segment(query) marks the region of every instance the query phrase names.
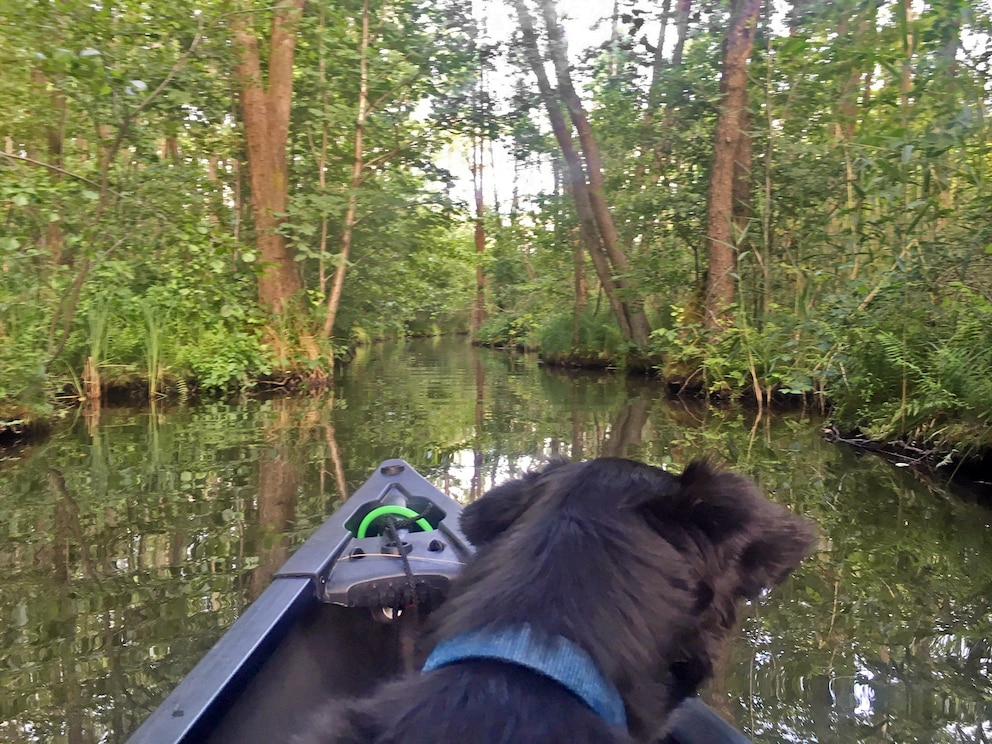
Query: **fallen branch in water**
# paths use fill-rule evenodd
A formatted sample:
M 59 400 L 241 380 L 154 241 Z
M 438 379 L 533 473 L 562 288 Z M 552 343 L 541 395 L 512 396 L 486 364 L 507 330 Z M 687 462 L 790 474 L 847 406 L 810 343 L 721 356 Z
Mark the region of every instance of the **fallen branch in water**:
M 831 426 L 823 430 L 824 437 L 829 441 L 845 444 L 855 448 L 888 455 L 899 459 L 909 464 L 916 465 L 929 462 L 942 454 L 935 448 L 924 449 L 904 442 L 883 442 L 860 436 L 843 436 L 837 428 Z

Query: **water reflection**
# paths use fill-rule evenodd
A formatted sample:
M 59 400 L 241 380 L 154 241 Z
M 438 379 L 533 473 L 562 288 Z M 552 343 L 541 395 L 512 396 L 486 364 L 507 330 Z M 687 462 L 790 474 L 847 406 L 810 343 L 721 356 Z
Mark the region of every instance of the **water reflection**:
M 702 453 L 713 453 L 754 475 L 774 497 L 817 519 L 823 531 L 821 551 L 795 578 L 744 620 L 741 642 L 732 648 L 709 690 L 712 702 L 761 742 L 971 742 L 990 737 L 992 534 L 988 512 L 872 458 L 861 458 L 821 440 L 815 423 L 796 416 L 756 421 L 741 409 L 714 409 L 666 399 L 651 381 L 547 370 L 531 359 L 475 350 L 461 342 L 427 341 L 363 349 L 328 394 L 161 411 L 103 410 L 0 469 L 0 612 L 0 739 L 6 741 L 121 742 L 266 584 L 273 571 L 383 459 L 402 456 L 446 491 L 465 501 L 548 455 L 624 455 L 675 467 Z

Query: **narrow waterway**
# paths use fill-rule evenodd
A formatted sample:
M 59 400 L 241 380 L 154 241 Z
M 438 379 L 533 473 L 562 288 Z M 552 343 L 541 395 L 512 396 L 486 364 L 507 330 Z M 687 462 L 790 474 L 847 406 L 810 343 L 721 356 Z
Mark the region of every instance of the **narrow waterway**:
M 4 742 L 122 742 L 267 584 L 272 572 L 384 458 L 404 457 L 438 486 L 466 500 L 551 452 L 578 457 L 621 455 L 679 467 L 694 456 L 710 453 L 754 476 L 775 499 L 819 522 L 821 549 L 789 582 L 748 613 L 739 637 L 707 692 L 709 701 L 758 742 L 976 742 L 992 737 L 992 512 L 874 457 L 862 457 L 821 439 L 817 421 L 795 415 L 759 420 L 740 408 L 708 408 L 667 400 L 656 383 L 606 374 L 569 374 L 541 367 L 535 359 L 473 349 L 462 340 L 444 339 L 364 348 L 326 394 L 146 410 L 104 410 L 98 421 L 80 419 L 16 459 L 0 460 L 0 738 Z

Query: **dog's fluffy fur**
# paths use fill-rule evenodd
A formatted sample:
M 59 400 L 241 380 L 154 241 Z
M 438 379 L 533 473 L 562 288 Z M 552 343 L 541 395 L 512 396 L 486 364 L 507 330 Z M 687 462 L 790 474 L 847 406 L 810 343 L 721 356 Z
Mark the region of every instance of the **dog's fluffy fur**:
M 623 696 L 630 733 L 611 728 L 568 690 L 540 674 L 509 663 L 487 660 L 468 660 L 394 682 L 335 719 L 323 741 L 386 744 L 570 744 L 650 741 L 664 734 L 668 714 L 707 679 L 721 646 L 735 625 L 738 604 L 781 582 L 813 548 L 812 524 L 763 497 L 750 479 L 697 460 L 680 476 L 631 460 L 602 458 L 579 463 L 552 462 L 540 470 L 496 487 L 463 510 L 461 528 L 478 549 L 445 604 L 432 617 L 435 626 L 426 646 L 469 631 L 525 624 L 549 636 L 565 636 L 586 651 Z

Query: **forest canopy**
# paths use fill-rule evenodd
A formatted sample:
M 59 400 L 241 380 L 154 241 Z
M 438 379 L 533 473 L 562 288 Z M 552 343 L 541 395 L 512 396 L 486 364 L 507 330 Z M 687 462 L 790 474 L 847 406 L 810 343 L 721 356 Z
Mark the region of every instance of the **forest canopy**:
M 992 207 L 988 110 L 992 22 L 988 1 L 843 0 L 835 3 L 671 0 L 616 0 L 593 11 L 552 0 L 401 1 L 181 0 L 177 3 L 0 2 L 0 420 L 36 413 L 60 395 L 92 400 L 111 387 L 139 387 L 151 396 L 249 387 L 263 380 L 324 380 L 353 345 L 388 336 L 470 331 L 479 342 L 538 349 L 548 361 L 656 370 L 673 389 L 770 401 L 790 397 L 830 406 L 839 425 L 877 439 L 920 440 L 960 452 L 992 442 Z

